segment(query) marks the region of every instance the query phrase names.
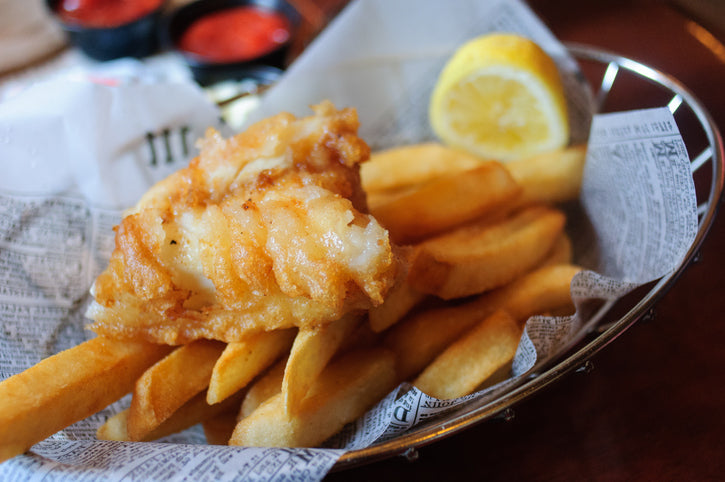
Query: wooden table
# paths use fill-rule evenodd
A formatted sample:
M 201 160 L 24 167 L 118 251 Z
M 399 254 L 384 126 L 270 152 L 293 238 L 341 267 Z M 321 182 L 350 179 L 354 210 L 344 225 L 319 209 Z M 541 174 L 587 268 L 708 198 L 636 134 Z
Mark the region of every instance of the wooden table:
M 410 462 L 399 457 L 329 475 L 329 481 L 476 480 L 712 480 L 725 478 L 725 310 L 725 222 L 718 218 L 702 248 L 700 261 L 691 266 L 658 304 L 654 320 L 638 323 L 593 358 L 594 370 L 587 374 L 575 373 L 516 407 L 513 421 L 489 421 L 420 449 L 418 460 Z M 605 48 L 644 62 L 680 79 L 704 104 L 722 130 L 725 126 L 725 52 L 723 32 L 718 32 L 713 18 L 693 20 L 690 15 L 665 2 L 592 2 L 577 0 L 530 0 L 530 4 L 561 40 L 581 42 Z M 322 8 L 337 8 L 341 2 L 319 0 Z

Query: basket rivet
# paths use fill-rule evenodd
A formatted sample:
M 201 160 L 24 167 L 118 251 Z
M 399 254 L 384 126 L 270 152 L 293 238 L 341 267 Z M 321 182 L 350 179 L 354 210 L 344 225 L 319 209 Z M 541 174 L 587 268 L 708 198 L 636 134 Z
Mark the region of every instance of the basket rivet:
M 648 322 L 653 321 L 656 317 L 656 313 L 654 308 L 655 307 L 651 308 L 642 316 L 641 320 L 644 322 Z
M 592 372 L 594 368 L 594 363 L 590 361 L 592 360 L 587 360 L 583 365 L 576 369 L 576 372 L 581 373 L 588 374 Z
M 416 448 L 412 447 L 410 447 L 404 451 L 402 455 L 408 462 L 415 462 L 419 457 L 419 453 Z
M 502 417 L 504 421 L 509 422 L 513 421 L 515 418 L 515 411 L 511 408 L 509 407 L 504 410 L 502 414 Z

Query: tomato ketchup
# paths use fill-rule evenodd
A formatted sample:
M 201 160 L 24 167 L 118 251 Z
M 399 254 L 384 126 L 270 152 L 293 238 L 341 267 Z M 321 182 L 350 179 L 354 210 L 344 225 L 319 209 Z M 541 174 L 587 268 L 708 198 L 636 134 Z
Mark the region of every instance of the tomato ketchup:
M 76 24 L 93 28 L 103 28 L 116 27 L 136 20 L 150 13 L 160 6 L 163 0 L 61 0 L 58 4 L 56 11 L 62 21 L 71 24 Z
M 288 41 L 291 35 L 291 25 L 287 17 L 276 11 L 254 6 L 239 6 L 210 13 L 193 22 L 181 36 L 177 46 L 182 50 L 200 57 L 209 62 L 220 63 L 244 61 L 270 53 Z

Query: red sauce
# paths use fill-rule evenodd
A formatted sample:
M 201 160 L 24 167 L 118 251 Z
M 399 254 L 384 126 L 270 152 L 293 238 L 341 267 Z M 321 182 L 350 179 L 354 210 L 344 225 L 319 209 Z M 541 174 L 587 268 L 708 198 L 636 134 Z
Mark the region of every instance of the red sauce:
M 95 28 L 103 28 L 114 27 L 129 23 L 142 17 L 158 8 L 163 0 L 63 0 L 58 3 L 57 12 L 61 20 L 67 23 L 80 25 Z
M 182 35 L 179 41 L 179 48 L 215 63 L 245 61 L 269 53 L 285 43 L 291 35 L 291 26 L 289 20 L 283 15 L 274 11 L 252 6 L 240 6 L 213 12 L 193 22 Z

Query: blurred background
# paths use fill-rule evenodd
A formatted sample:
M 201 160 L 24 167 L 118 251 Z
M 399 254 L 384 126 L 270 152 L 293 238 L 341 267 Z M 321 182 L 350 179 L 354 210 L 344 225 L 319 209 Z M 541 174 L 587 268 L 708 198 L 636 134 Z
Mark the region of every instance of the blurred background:
M 169 23 L 177 23 L 172 29 L 190 20 L 178 21 L 178 11 L 192 2 L 212 5 L 239 3 L 210 0 L 199 2 L 188 0 L 152 0 L 117 2 L 105 2 L 101 0 L 0 0 L 0 82 L 15 78 L 28 70 L 46 66 L 51 69 L 81 63 L 88 60 L 106 60 L 127 55 L 144 58 L 150 53 L 158 55 L 178 50 L 178 33 L 169 33 Z M 571 19 L 571 28 L 576 29 L 575 20 L 581 28 L 586 25 L 590 28 L 593 21 L 604 24 L 620 22 L 633 30 L 627 35 L 620 35 L 623 40 L 629 39 L 639 25 L 631 21 L 636 18 L 632 13 L 645 8 L 677 12 L 695 21 L 716 37 L 722 38 L 725 31 L 725 3 L 721 0 L 612 0 L 601 6 L 598 2 L 580 2 L 568 0 L 552 0 L 546 2 L 531 0 L 529 4 L 547 20 L 547 14 L 558 22 L 562 23 Z M 123 50 L 119 48 L 120 39 L 140 33 L 129 30 L 99 39 L 97 28 L 85 29 L 82 23 L 64 21 L 60 11 L 64 8 L 70 9 L 97 8 L 105 3 L 120 4 L 159 5 L 160 11 L 149 28 L 153 29 L 155 43 L 146 50 Z M 288 10 L 294 12 L 293 34 L 285 46 L 282 59 L 276 58 L 270 63 L 275 67 L 285 68 L 344 7 L 350 0 L 288 0 L 261 2 L 267 5 L 285 5 Z M 87 54 L 85 59 L 67 52 L 75 46 Z M 666 41 L 667 38 L 644 38 L 645 44 Z M 200 80 L 207 84 L 219 81 L 219 76 Z M 187 60 L 189 56 L 182 51 L 182 57 Z M 603 32 L 607 25 L 597 27 Z M 120 30 L 114 27 L 101 30 Z M 90 35 L 83 30 L 93 30 Z M 201 12 L 197 7 L 196 16 Z

